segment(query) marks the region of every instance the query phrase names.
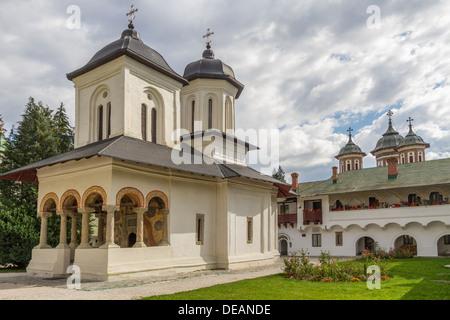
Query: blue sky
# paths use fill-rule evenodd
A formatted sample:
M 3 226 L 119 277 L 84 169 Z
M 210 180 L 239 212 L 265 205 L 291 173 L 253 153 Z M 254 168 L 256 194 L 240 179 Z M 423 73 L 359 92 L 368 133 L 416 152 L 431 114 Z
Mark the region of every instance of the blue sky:
M 135 25 L 145 43 L 160 53 L 177 73 L 182 74 L 187 64 L 200 58 L 205 46 L 203 35 L 209 27 L 213 30 L 212 45 L 216 57 L 232 67 L 238 80 L 246 86 L 236 105 L 236 126 L 243 129 L 267 129 L 280 128 L 280 164 L 288 176 L 293 172 L 299 172 L 301 182 L 325 179 L 331 175 L 331 167 L 337 164 L 335 156 L 348 140 L 347 129 L 352 126 L 354 140 L 368 155 L 365 159 L 365 167 L 375 166 L 374 158 L 369 154 L 387 128 L 387 111 L 392 108 L 394 126 L 404 136 L 407 132 L 407 118 L 414 118 L 414 131 L 432 146 L 427 153 L 428 160 L 450 156 L 450 88 L 448 80 L 450 69 L 450 2 L 433 0 L 366 1 L 260 0 L 182 0 L 148 1 L 101 0 L 95 1 L 1 0 L 0 8 L 0 40 L 3 45 L 0 63 L 0 112 L 8 130 L 19 120 L 30 95 L 55 109 L 63 101 L 73 124 L 74 110 L 74 85 L 66 79 L 66 74 L 84 65 L 102 47 L 118 38 L 128 23 L 125 14 L 133 3 L 138 9 Z M 72 30 L 67 27 L 69 5 L 77 5 L 80 9 L 80 28 Z M 379 28 L 369 28 L 367 22 L 373 15 L 366 10 L 375 3 L 380 10 Z

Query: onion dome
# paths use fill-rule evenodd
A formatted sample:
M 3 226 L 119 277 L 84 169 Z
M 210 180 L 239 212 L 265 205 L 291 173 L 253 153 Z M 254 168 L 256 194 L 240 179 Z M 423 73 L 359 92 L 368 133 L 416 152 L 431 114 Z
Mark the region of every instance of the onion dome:
M 372 154 L 384 149 L 395 148 L 399 146 L 402 142 L 404 138 L 393 128 L 391 116 L 394 114 L 390 111 L 387 115 L 389 116 L 389 125 L 387 130 L 383 135 L 383 137 L 379 139 L 374 150 L 371 152 Z
M 353 154 L 358 154 L 363 156 L 364 158 L 366 155 L 367 154 L 363 152 L 360 147 L 353 142 L 352 139 L 351 131 L 353 131 L 350 127 L 348 131 L 349 133 L 349 139 L 346 145 L 342 148 L 341 149 L 339 153 L 336 157 L 336 158 L 340 158 L 341 156 Z
M 407 121 L 409 122 L 409 131 L 408 133 L 403 140 L 399 145 L 399 147 L 415 146 L 419 145 L 428 148 L 430 147 L 430 145 L 424 141 L 421 137 L 414 133 L 412 129 L 412 123 L 413 119 L 409 118 Z
M 138 32 L 134 28 L 133 24 L 131 22 L 127 29 L 123 31 L 121 37 L 117 40 L 107 45 L 95 54 L 89 62 L 83 67 L 71 73 L 67 74 L 67 78 L 71 80 L 96 68 L 113 60 L 125 55 L 143 64 L 168 76 L 184 84 L 188 83 L 184 78 L 179 75 L 170 67 L 166 61 L 158 52 L 144 44 Z
M 190 63 L 186 66 L 183 77 L 187 80 L 190 81 L 200 78 L 213 79 L 223 79 L 229 82 L 238 89 L 238 93 L 236 95 L 236 100 L 240 95 L 244 89 L 244 85 L 239 82 L 235 77 L 235 73 L 231 67 L 220 60 L 215 58 L 215 55 L 210 45 L 210 41 L 208 40 L 205 52 L 203 52 L 202 59 Z M 210 33 L 208 28 L 208 32 L 207 34 L 208 38 L 214 33 Z

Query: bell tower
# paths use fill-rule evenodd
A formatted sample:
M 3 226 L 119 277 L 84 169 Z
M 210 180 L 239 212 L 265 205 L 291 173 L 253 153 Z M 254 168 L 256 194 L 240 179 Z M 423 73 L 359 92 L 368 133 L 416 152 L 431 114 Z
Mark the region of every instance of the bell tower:
M 174 71 L 157 51 L 144 44 L 139 33 L 134 28 L 135 13 L 139 10 L 133 8 L 127 15 L 129 19 L 128 29 L 124 30 L 120 38 L 107 45 L 97 52 L 85 66 L 68 74 L 67 78 L 74 83 L 76 93 L 75 114 L 75 148 L 116 136 L 123 135 L 172 147 L 176 145 L 176 141 L 172 141 L 172 132 L 180 128 L 180 92 L 183 85 L 187 85 L 188 81 Z

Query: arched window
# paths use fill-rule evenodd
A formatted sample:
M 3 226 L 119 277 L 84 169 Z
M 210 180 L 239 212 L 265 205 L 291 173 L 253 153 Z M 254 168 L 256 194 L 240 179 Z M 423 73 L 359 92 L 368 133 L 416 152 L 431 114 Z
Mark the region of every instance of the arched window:
M 414 161 L 414 153 L 412 152 L 411 151 L 408 155 L 409 159 L 408 163 L 413 163 Z
M 144 104 L 142 104 L 141 109 L 141 130 L 142 138 L 143 140 L 147 141 L 147 106 Z
M 212 129 L 213 113 L 213 101 L 214 100 L 210 99 L 208 101 L 208 129 Z
M 418 161 L 421 162 L 423 161 L 423 154 L 424 153 L 420 152 L 418 154 Z
M 194 128 L 195 124 L 195 101 L 196 100 L 192 101 L 191 108 L 191 127 L 193 133 L 195 130 L 195 126 Z
M 158 142 L 157 141 L 157 112 L 155 108 L 152 108 L 151 115 L 151 141 L 154 143 Z
M 111 103 L 108 103 L 107 106 L 107 138 L 109 138 L 111 134 Z
M 405 163 L 405 154 L 402 153 L 400 157 L 400 161 L 401 159 L 400 163 L 403 164 Z
M 355 170 L 358 170 L 359 168 L 359 160 L 355 160 Z
M 103 105 L 100 105 L 98 108 L 98 141 L 103 140 Z

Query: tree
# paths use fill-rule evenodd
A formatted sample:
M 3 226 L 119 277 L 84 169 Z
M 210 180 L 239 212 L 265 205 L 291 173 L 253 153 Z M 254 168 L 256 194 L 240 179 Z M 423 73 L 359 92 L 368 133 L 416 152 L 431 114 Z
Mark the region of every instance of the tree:
M 281 167 L 280 165 L 278 169 L 279 170 L 275 170 L 274 168 L 273 172 L 272 177 L 282 182 L 286 182 L 285 179 L 285 173 Z
M 54 115 L 52 110 L 40 102 L 36 103 L 34 99 L 30 97 L 21 120 L 18 124 L 17 129 L 13 128 L 6 140 L 6 144 L 0 167 L 0 172 L 4 173 L 73 149 L 73 130 L 70 126 L 63 104 L 59 107 Z M 11 263 L 20 264 L 28 264 L 32 247 L 37 244 L 35 234 L 39 235 L 40 229 L 40 220 L 37 216 L 37 184 L 0 180 L 0 232 L 7 236 L 0 238 L 0 263 L 7 261 L 6 255 L 10 255 Z M 58 219 L 48 219 L 48 243 L 52 245 L 58 242 L 59 228 L 60 228 Z

